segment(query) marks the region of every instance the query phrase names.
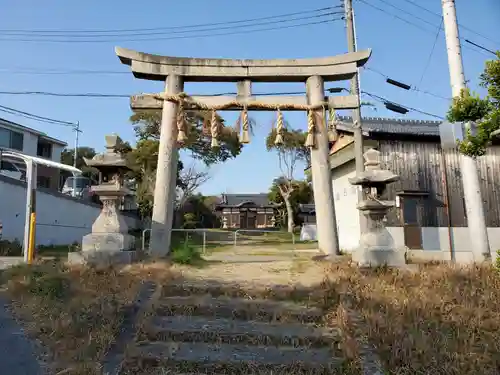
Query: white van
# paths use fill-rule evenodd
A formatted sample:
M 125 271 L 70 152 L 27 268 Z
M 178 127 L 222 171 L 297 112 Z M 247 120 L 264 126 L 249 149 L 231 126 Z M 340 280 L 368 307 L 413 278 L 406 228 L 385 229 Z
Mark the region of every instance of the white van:
M 90 189 L 92 185 L 92 180 L 86 177 L 80 176 L 75 176 L 71 177 L 68 177 L 65 182 L 62 189 L 62 193 L 65 194 L 70 195 L 77 198 L 86 199 L 91 199 L 92 194 Z

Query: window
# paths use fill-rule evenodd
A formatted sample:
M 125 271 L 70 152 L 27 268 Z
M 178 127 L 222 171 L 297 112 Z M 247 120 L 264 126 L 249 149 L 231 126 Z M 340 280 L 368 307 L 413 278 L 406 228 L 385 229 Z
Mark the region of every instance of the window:
M 24 138 L 23 133 L 13 131 L 4 128 L 0 128 L 0 147 L 4 147 L 21 151 L 23 150 L 23 144 Z
M 6 129 L 0 128 L 0 147 L 10 148 L 10 131 Z
M 22 133 L 15 132 L 11 132 L 11 144 L 10 148 L 21 151 L 23 150 L 24 137 Z
M 38 141 L 37 148 L 37 156 L 39 156 L 50 159 L 52 156 L 52 144 L 43 140 L 39 139 Z
M 39 187 L 46 188 L 50 188 L 50 177 L 42 176 L 37 176 L 37 186 Z
M 4 170 L 14 172 L 19 172 L 18 168 L 16 168 L 14 164 L 8 161 L 1 161 L 0 168 L 2 170 Z

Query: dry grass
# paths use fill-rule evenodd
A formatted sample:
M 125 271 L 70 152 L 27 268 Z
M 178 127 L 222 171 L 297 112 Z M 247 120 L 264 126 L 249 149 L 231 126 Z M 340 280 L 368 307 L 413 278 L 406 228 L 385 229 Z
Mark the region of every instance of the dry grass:
M 446 265 L 424 265 L 415 273 L 385 269 L 363 270 L 346 264 L 334 265 L 330 271 L 330 279 L 327 284 L 329 289 L 338 293 L 361 314 L 365 321 L 361 331 L 376 347 L 384 366 L 392 374 L 500 374 L 500 274 L 488 266 L 463 268 Z
M 132 305 L 142 281 L 151 279 L 160 281 L 170 276 L 166 266 L 161 264 L 137 265 L 120 268 L 97 269 L 89 268 L 68 268 L 61 263 L 52 261 L 28 266 L 15 267 L 3 272 L 2 277 L 3 291 L 10 300 L 13 314 L 21 323 L 29 336 L 41 342 L 46 351 L 51 373 L 78 374 L 96 374 L 100 372 L 99 364 L 110 345 L 115 339 L 124 315 L 124 307 Z
M 360 374 L 361 357 L 360 337 L 365 338 L 373 345 L 389 374 L 412 374 L 482 374 L 500 374 L 500 274 L 489 267 L 462 268 L 445 265 L 421 265 L 416 273 L 384 269 L 361 270 L 347 262 L 334 265 L 327 271 L 328 280 L 321 285 L 322 266 L 309 263 L 302 259 L 291 259 L 285 266 L 279 262 L 259 264 L 215 264 L 202 269 L 175 266 L 169 273 L 167 265 L 161 263 L 103 270 L 67 268 L 58 263 L 49 262 L 31 267 L 17 267 L 2 274 L 5 291 L 12 300 L 14 313 L 23 323 L 28 333 L 37 338 L 49 349 L 54 366 L 53 373 L 70 368 L 65 374 L 94 374 L 99 372 L 98 364 L 115 338 L 123 316 L 123 308 L 133 301 L 141 281 L 154 279 L 165 285 L 173 276 L 184 279 L 187 283 L 172 283 L 164 288 L 161 296 L 205 294 L 200 282 L 210 284 L 205 291 L 217 296 L 242 297 L 251 301 L 257 298 L 302 302 L 328 312 L 325 318 L 330 325 L 341 328 L 335 351 L 346 359 L 345 374 Z M 155 304 L 139 321 L 138 340 L 147 339 L 145 325 L 152 316 L 157 314 L 160 304 Z M 168 370 L 157 368 L 151 374 L 169 374 Z M 194 311 L 179 311 L 188 306 L 178 306 L 179 313 L 188 314 Z M 362 322 L 352 315 L 353 310 L 357 312 Z M 129 369 L 129 373 L 146 373 Z M 217 340 L 211 336 L 203 341 Z M 281 274 L 275 272 L 282 266 Z

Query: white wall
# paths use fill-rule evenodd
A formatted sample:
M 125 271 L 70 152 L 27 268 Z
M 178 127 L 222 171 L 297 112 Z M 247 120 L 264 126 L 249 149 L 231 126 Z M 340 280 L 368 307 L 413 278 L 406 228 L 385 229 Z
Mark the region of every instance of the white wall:
M 342 251 L 351 251 L 358 246 L 360 238 L 360 227 L 359 212 L 356 207 L 357 203 L 357 194 L 358 188 L 350 184 L 348 178 L 355 176 L 355 164 L 353 161 L 341 166 L 332 171 L 332 178 L 334 198 L 338 232 L 339 236 L 339 245 Z
M 447 260 L 450 253 L 450 241 L 449 232 L 447 227 L 421 227 L 422 239 L 422 251 L 426 253 L 425 257 L 431 258 L 433 253 L 443 253 L 444 255 L 440 255 L 435 258 L 437 260 Z M 469 232 L 469 228 L 465 227 L 453 227 L 451 230 L 451 244 L 455 253 L 457 261 L 465 263 L 473 259 L 472 253 L 473 243 L 470 239 Z M 488 230 L 488 237 L 492 254 L 496 256 L 497 250 L 500 250 L 500 228 L 489 227 Z M 405 248 L 404 231 L 402 227 L 391 227 L 387 228 L 394 238 L 395 245 L 400 248 Z
M 57 144 L 52 144 L 53 149 L 52 150 L 52 156 L 51 160 L 57 162 L 61 162 L 61 155 L 64 148 L 65 147 Z
M 31 156 L 37 156 L 38 136 L 32 133 L 26 131 L 22 133 L 24 134 L 23 139 L 24 137 L 23 144 L 23 153 L 28 155 Z
M 91 226 L 99 214 L 101 208 L 97 205 L 83 202 L 55 192 L 38 190 L 36 196 L 37 220 L 36 241 L 37 245 L 60 245 L 71 244 L 75 242 L 81 243 L 82 237 L 91 232 Z M 3 225 L 3 234 L 2 238 L 11 241 L 18 239 L 22 244 L 24 235 L 26 194 L 26 186 L 21 182 L 0 176 L 0 221 Z M 140 225 L 138 220 L 129 216 L 125 216 L 129 229 L 136 228 Z

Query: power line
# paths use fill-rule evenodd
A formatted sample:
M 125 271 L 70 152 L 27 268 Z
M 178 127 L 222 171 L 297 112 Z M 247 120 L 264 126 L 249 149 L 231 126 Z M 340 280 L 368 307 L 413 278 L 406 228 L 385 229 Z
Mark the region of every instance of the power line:
M 357 0 L 360 2 L 381 12 L 392 16 L 402 21 L 419 29 L 428 33 L 432 32 L 431 31 L 422 27 L 418 24 L 412 22 L 396 14 L 392 13 L 389 12 L 364 0 Z
M 42 91 L 0 91 L 0 95 L 36 95 L 43 96 L 66 97 L 83 97 L 106 98 L 130 98 L 131 95 L 127 94 L 112 94 L 90 93 L 62 93 Z
M 465 43 L 466 42 L 479 48 L 496 56 L 497 56 L 497 53 L 485 47 L 471 41 L 467 39 L 465 39 Z
M 0 91 L 0 94 L 19 95 L 41 95 L 63 97 L 77 97 L 100 98 L 129 98 L 133 95 L 127 94 L 112 94 L 90 93 L 59 93 L 39 91 Z M 433 117 L 443 119 L 443 117 L 418 109 L 404 105 L 401 105 L 375 94 L 364 91 L 362 93 L 384 103 L 389 103 L 406 109 Z M 8 107 L 0 106 L 0 112 L 3 108 L 23 115 L 35 117 L 42 120 L 52 121 L 59 124 L 70 125 L 74 126 L 76 124 L 68 122 L 57 120 L 41 116 L 31 114 L 27 112 L 19 111 Z M 257 93 L 253 93 L 254 96 L 295 95 L 304 95 L 306 91 L 296 91 L 292 92 L 279 92 Z M 203 96 L 215 96 L 236 95 L 236 92 L 227 92 L 225 93 L 218 93 Z M 349 91 L 347 88 L 336 88 L 332 89 L 326 88 L 324 92 L 329 92 L 330 90 L 341 91 Z
M 74 34 L 60 35 L 17 34 L 7 34 L 6 37 L 27 36 L 34 38 L 45 37 L 50 36 L 48 37 L 80 38 L 98 38 L 121 37 L 134 37 L 133 41 L 139 36 L 145 36 L 181 34 L 225 30 L 229 30 L 260 26 L 275 24 L 279 24 L 297 21 L 316 19 L 328 16 L 344 14 L 342 12 L 327 12 L 329 13 L 314 14 L 314 15 L 295 17 L 283 19 L 278 19 L 268 20 L 261 22 L 254 22 L 250 24 L 223 26 L 215 26 L 199 29 L 177 30 L 165 32 L 148 32 L 129 34 L 109 34 L 85 35 Z M 108 41 L 125 41 L 128 39 L 114 39 L 112 40 L 108 39 Z M 138 39 L 139 40 L 150 40 L 145 38 Z M 16 37 L 11 40 L 18 40 Z
M 433 97 L 445 100 L 451 100 L 451 98 L 443 96 L 440 95 L 432 92 L 420 89 L 418 87 L 411 85 L 409 85 L 411 90 L 417 92 L 428 95 L 433 96 Z M 379 75 L 383 77 L 387 80 L 391 78 L 387 75 L 373 68 L 364 65 L 363 69 L 370 71 Z
M 419 20 L 432 26 L 435 26 L 434 23 L 429 21 L 410 12 L 396 6 L 387 1 L 383 0 L 378 0 L 381 2 L 399 11 L 410 15 L 414 18 Z
M 3 112 L 22 117 L 41 122 L 74 127 L 78 124 L 66 121 L 59 120 L 47 117 L 34 114 L 9 107 L 0 105 L 0 111 Z
M 409 111 L 412 111 L 420 113 L 429 116 L 444 120 L 444 117 L 437 115 L 418 109 L 404 105 L 402 105 L 375 94 L 364 91 L 362 91 L 362 94 L 368 95 L 370 97 L 385 104 L 390 104 L 394 105 L 398 107 L 401 107 Z
M 244 23 L 287 17 L 319 12 L 336 9 L 344 8 L 340 4 L 339 6 L 327 7 L 308 10 L 271 16 L 253 18 L 211 23 L 195 24 L 180 26 L 159 27 L 149 28 L 121 29 L 100 29 L 78 30 L 60 30 L 26 29 L 0 29 L 0 33 L 46 33 L 53 34 L 76 33 L 102 33 L 125 32 L 129 32 L 133 33 L 145 31 L 157 31 L 162 30 L 167 31 L 169 30 L 188 29 L 203 27 L 224 25 Z
M 432 60 L 432 57 L 434 53 L 440 33 L 444 23 L 444 19 L 442 18 L 438 29 L 436 35 L 432 48 L 426 63 L 420 79 L 419 82 L 418 87 L 420 87 L 421 86 L 426 73 L 429 66 Z
M 63 70 L 51 69 L 47 70 L 41 69 L 36 69 L 26 68 L 18 69 L 0 68 L 0 73 L 18 74 L 41 75 L 85 75 L 89 74 L 98 75 L 103 74 L 115 75 L 130 74 L 130 71 L 122 71 L 100 70 Z
M 480 33 L 464 25 L 459 23 L 458 25 L 463 29 L 468 31 L 474 34 L 492 42 L 496 44 L 500 44 L 500 42 L 491 38 L 490 37 Z M 403 0 L 425 11 L 438 17 L 442 18 L 442 15 L 430 10 L 429 9 L 418 4 L 411 0 Z
M 336 18 L 314 22 L 301 23 L 292 25 L 287 25 L 276 27 L 272 27 L 250 30 L 246 30 L 231 32 L 205 34 L 193 35 L 183 35 L 171 37 L 150 38 L 134 39 L 106 40 L 80 40 L 48 39 L 5 39 L 0 38 L 0 42 L 4 41 L 5 42 L 11 41 L 18 42 L 36 42 L 59 43 L 107 43 L 120 41 L 121 42 L 136 42 L 140 41 L 144 42 L 166 40 L 198 38 L 202 38 L 218 36 L 226 36 L 246 34 L 265 31 L 289 29 L 294 28 L 330 23 L 335 21 L 342 20 L 343 17 L 335 19 Z
M 374 5 L 364 0 L 357 0 L 383 13 L 394 17 L 427 33 L 434 35 L 434 31 L 430 31 L 429 29 L 424 28 L 420 25 L 404 18 L 396 14 L 390 12 L 386 9 L 381 8 Z M 393 5 L 390 6 L 397 9 L 411 16 L 411 17 L 419 19 L 435 28 L 439 26 L 429 21 L 423 19 L 410 12 L 397 7 Z M 483 51 L 472 48 L 466 45 L 463 46 L 463 47 L 480 54 L 484 55 Z M 464 38 L 460 37 L 461 41 L 466 41 Z M 387 4 L 389 4 L 383 0 L 379 0 Z

